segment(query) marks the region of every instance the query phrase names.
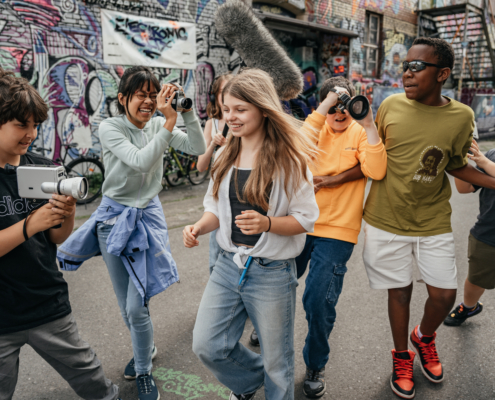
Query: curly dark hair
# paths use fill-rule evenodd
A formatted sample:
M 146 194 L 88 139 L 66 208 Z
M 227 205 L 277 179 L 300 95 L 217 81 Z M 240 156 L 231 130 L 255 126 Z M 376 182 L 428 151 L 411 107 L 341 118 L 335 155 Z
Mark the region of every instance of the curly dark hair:
M 48 117 L 48 112 L 49 108 L 36 90 L 26 79 L 17 77 L 11 72 L 7 72 L 0 67 L 0 126 L 15 119 L 25 124 L 32 115 L 35 123 L 43 123 Z
M 455 54 L 453 49 L 451 45 L 446 41 L 442 39 L 437 38 L 423 37 L 419 37 L 414 40 L 413 45 L 425 45 L 430 46 L 434 48 L 434 54 L 437 58 L 437 63 L 443 67 L 447 67 L 453 70 L 455 61 Z
M 340 77 L 333 77 L 326 80 L 323 84 L 320 90 L 319 94 L 320 102 L 324 101 L 331 89 L 337 86 L 347 89 L 351 97 L 355 97 L 355 91 L 354 87 L 350 81 L 343 77 L 339 76 Z

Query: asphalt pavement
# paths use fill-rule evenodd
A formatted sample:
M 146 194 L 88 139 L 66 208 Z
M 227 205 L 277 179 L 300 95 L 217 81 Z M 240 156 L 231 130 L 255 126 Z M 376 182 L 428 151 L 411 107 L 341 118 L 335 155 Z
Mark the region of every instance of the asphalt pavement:
M 191 350 L 192 332 L 200 300 L 209 276 L 208 265 L 208 237 L 200 237 L 200 246 L 194 249 L 186 249 L 182 243 L 182 227 L 198 220 L 203 211 L 202 200 L 207 187 L 206 183 L 199 186 L 185 186 L 164 191 L 160 195 L 170 232 L 171 248 L 179 270 L 180 282 L 152 299 L 150 306 L 158 355 L 154 362 L 153 372 L 163 400 L 228 399 L 228 392 L 198 360 Z M 378 399 L 397 399 L 390 389 L 392 339 L 388 322 L 386 290 L 370 290 L 362 259 L 363 233 L 349 262 L 342 295 L 337 307 L 337 320 L 330 338 L 331 353 L 326 372 L 327 391 L 323 399 Z M 417 399 L 495 399 L 495 291 L 487 291 L 482 299 L 486 309 L 481 314 L 457 328 L 442 326 L 438 329 L 437 347 L 444 366 L 445 382 L 436 385 L 425 380 L 416 361 L 414 372 Z M 136 382 L 123 379 L 123 371 L 132 354 L 130 335 L 122 320 L 105 265 L 101 257 L 96 257 L 85 263 L 78 271 L 63 273 L 69 285 L 72 308 L 82 336 L 95 350 L 102 363 L 108 378 L 120 386 L 123 400 L 137 400 Z M 29 347 L 25 346 L 21 351 L 19 380 L 13 400 L 72 400 L 78 398 L 63 379 Z M 460 195 L 453 187 L 452 206 L 453 210 L 452 221 L 455 237 L 459 287 L 458 302 L 462 301 L 462 290 L 467 271 L 467 242 L 469 230 L 476 220 L 479 202 L 477 194 Z M 305 369 L 302 353 L 307 327 L 301 300 L 305 285 L 303 276 L 299 283 L 295 334 L 296 360 L 295 373 L 296 399 L 306 399 L 302 392 Z M 414 289 L 411 310 L 411 329 L 420 322 L 426 297 L 425 285 L 417 283 Z M 87 207 L 78 207 L 76 223 L 80 227 L 98 204 L 92 204 Z M 252 325 L 248 320 L 242 341 L 247 347 Z M 266 399 L 261 390 L 256 396 L 256 400 Z

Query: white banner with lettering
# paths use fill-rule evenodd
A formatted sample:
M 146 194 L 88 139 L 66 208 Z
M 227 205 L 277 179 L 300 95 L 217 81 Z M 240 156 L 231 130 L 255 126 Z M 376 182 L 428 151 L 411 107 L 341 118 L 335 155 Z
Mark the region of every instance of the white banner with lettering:
M 161 20 L 119 13 L 106 10 L 101 10 L 104 62 L 108 64 L 127 65 L 141 65 L 151 67 L 190 69 L 196 69 L 196 41 L 195 24 L 181 22 Z

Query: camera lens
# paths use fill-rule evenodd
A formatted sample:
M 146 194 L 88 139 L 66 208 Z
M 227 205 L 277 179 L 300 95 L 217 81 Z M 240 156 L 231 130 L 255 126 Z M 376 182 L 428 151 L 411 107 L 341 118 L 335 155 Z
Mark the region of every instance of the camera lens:
M 192 100 L 189 98 L 183 98 L 178 101 L 180 107 L 187 110 L 188 108 L 189 110 L 192 106 Z
M 356 120 L 360 120 L 365 118 L 368 114 L 370 106 L 368 100 L 365 96 L 359 95 L 351 100 L 347 105 L 347 108 L 352 117 Z

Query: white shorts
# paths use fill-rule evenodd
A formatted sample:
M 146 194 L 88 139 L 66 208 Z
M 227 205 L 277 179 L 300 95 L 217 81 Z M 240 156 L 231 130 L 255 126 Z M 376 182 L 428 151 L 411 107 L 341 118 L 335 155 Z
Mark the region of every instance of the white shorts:
M 436 288 L 457 289 L 457 272 L 455 260 L 455 247 L 453 234 L 449 233 L 432 236 L 421 237 L 411 236 L 403 236 L 384 231 L 365 223 L 364 227 L 365 237 L 363 258 L 371 289 L 389 289 L 405 287 L 413 282 L 414 265 L 413 260 L 415 258 L 419 271 L 419 276 L 418 280 Z

